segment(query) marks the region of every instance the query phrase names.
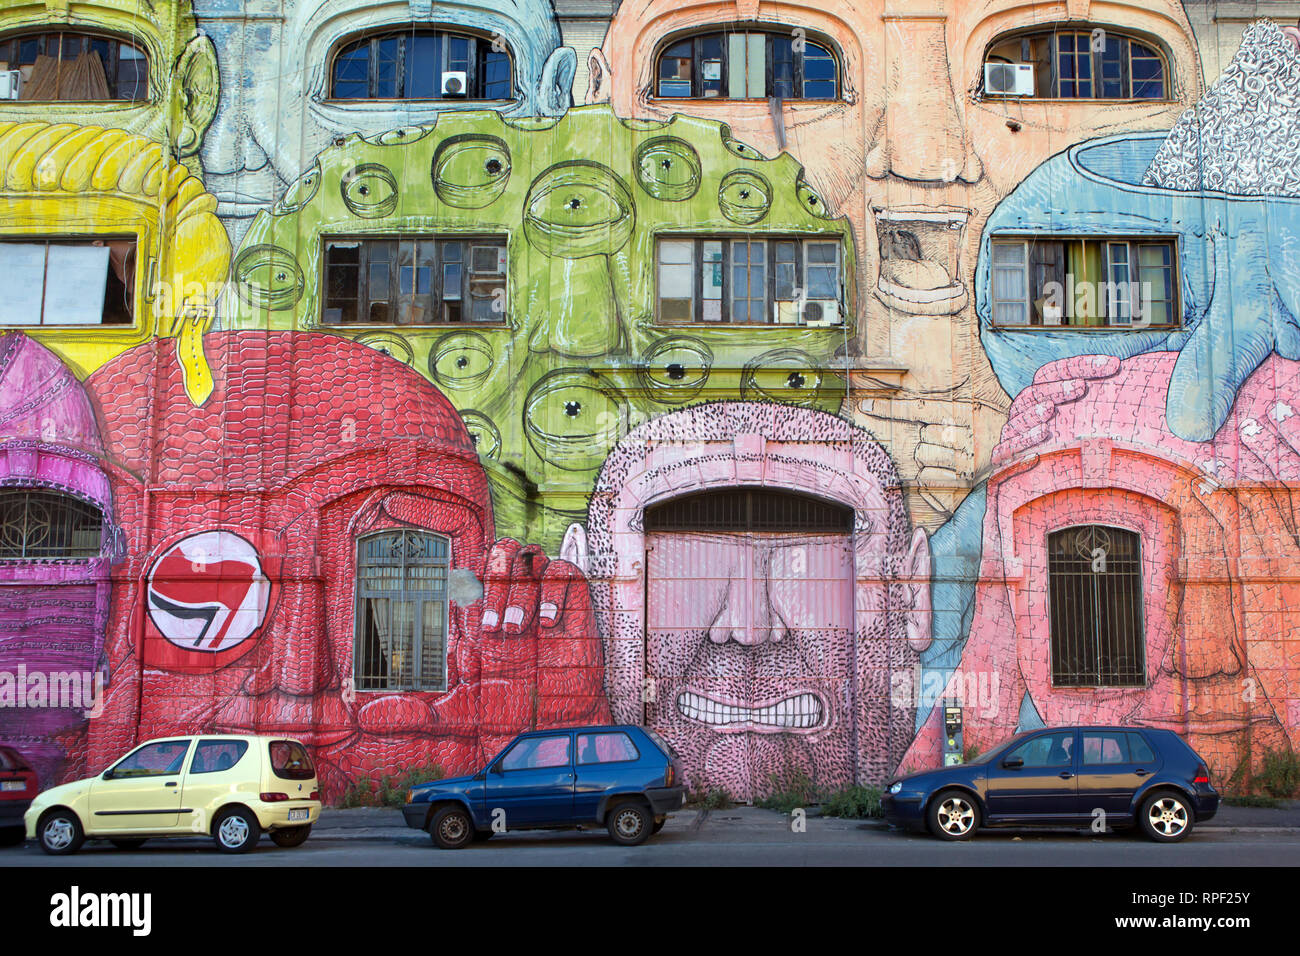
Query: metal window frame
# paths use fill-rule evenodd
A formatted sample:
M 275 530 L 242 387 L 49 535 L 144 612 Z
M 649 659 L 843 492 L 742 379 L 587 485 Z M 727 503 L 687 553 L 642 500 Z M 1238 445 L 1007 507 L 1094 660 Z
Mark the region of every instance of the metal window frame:
M 1047 40 L 1049 53 L 1048 95 L 1038 95 L 1038 78 L 1034 77 L 1036 92 L 1032 95 L 1019 98 L 1041 100 L 1153 103 L 1173 102 L 1173 60 L 1171 54 L 1156 37 L 1145 35 L 1130 28 L 1116 27 L 1101 23 L 1071 21 L 1011 30 L 996 35 L 989 41 L 979 62 L 980 76 L 977 87 L 982 96 L 986 93 L 983 86 L 983 66 L 993 61 L 988 59 L 996 47 L 1014 40 L 1026 41 Z M 1082 37 L 1087 45 L 1092 73 L 1092 96 L 1062 96 L 1060 92 L 1060 58 L 1058 37 L 1068 33 Z M 1102 28 L 1108 35 L 1124 40 L 1127 47 L 1122 58 L 1122 73 L 1123 95 L 1118 98 L 1100 96 L 1100 53 L 1091 51 L 1091 31 Z M 1162 95 L 1158 97 L 1134 97 L 1132 87 L 1132 46 L 1135 42 L 1149 50 L 1161 65 L 1160 83 Z M 1022 53 L 1022 62 L 1031 62 Z
M 437 594 L 433 592 L 412 591 L 406 587 L 407 553 L 409 549 L 404 546 L 400 568 L 402 586 L 394 591 L 370 590 L 363 587 L 363 566 L 398 567 L 394 565 L 365 565 L 364 548 L 367 541 L 399 533 L 405 542 L 410 536 L 432 537 L 445 543 L 446 559 L 436 562 L 424 562 L 428 567 L 446 567 L 448 579 L 453 560 L 452 539 L 447 535 L 428 529 L 398 527 L 379 529 L 357 537 L 355 542 L 356 566 L 354 586 L 353 679 L 354 689 L 360 693 L 428 692 L 433 693 L 447 692 L 448 688 L 450 637 L 450 598 L 446 578 L 441 599 L 425 598 L 413 601 L 412 619 L 413 625 L 411 649 L 412 658 L 411 687 L 394 681 L 390 672 L 383 687 L 360 686 L 377 679 L 362 675 L 361 657 L 366 636 L 364 632 L 364 601 L 373 598 L 384 598 L 392 602 L 404 599 L 400 595 L 415 594 Z M 441 604 L 443 625 L 442 644 L 442 671 L 435 686 L 422 686 L 423 616 L 418 610 L 431 601 Z
M 17 69 L 17 45 L 25 40 L 36 39 L 40 41 L 40 56 L 45 54 L 50 37 L 58 37 L 58 63 L 61 71 L 63 59 L 63 37 L 74 36 L 82 39 L 81 52 L 85 52 L 89 40 L 106 40 L 112 44 L 109 64 L 105 64 L 106 79 L 110 87 L 110 94 L 115 93 L 117 68 L 120 64 L 120 48 L 125 45 L 135 50 L 144 59 L 145 71 L 142 85 L 144 96 L 125 100 L 112 95 L 106 100 L 63 99 L 21 100 L 12 102 L 31 104 L 85 104 L 90 103 L 144 105 L 154 102 L 150 86 L 154 61 L 147 46 L 138 43 L 137 39 L 111 31 L 69 25 L 48 29 L 23 29 L 0 35 L 0 53 L 10 44 L 10 69 Z
M 428 24 L 411 22 L 407 24 L 388 24 L 345 36 L 336 41 L 327 59 L 327 101 L 344 103 L 369 101 L 388 102 L 399 100 L 414 102 L 442 102 L 445 98 L 457 102 L 474 101 L 488 103 L 512 102 L 520 98 L 520 87 L 516 73 L 516 59 L 513 49 L 502 38 L 499 42 L 506 47 L 502 52 L 493 48 L 498 39 L 470 29 L 451 24 Z M 451 38 L 470 40 L 468 83 L 466 95 L 462 97 L 444 97 L 440 94 L 432 97 L 406 97 L 405 92 L 407 37 L 434 35 L 439 39 L 439 73 L 445 71 Z M 340 57 L 362 47 L 367 46 L 367 97 L 340 97 L 335 93 L 337 61 Z M 378 42 L 391 37 L 399 38 L 396 96 L 378 96 Z M 486 83 L 487 54 L 483 50 L 504 53 L 508 61 L 510 81 L 509 95 L 504 98 L 487 98 L 483 94 Z
M 9 499 L 22 497 L 22 521 L 20 553 L 9 554 L 5 543 L 9 538 L 10 525 L 0 524 L 0 564 L 45 562 L 88 561 L 103 556 L 109 526 L 102 509 L 84 499 L 62 492 L 39 486 L 7 486 L 0 489 L 0 519 L 4 516 Z M 66 548 L 63 553 L 53 553 L 48 548 L 37 553 L 31 553 L 30 531 L 32 514 L 31 505 L 33 497 L 44 499 L 50 505 L 63 509 L 55 519 L 62 531 L 65 543 L 70 539 L 77 518 L 99 519 L 99 542 L 92 552 L 89 548 L 74 552 Z
M 774 96 L 774 52 L 772 37 L 785 35 L 793 28 L 803 29 L 806 35 L 804 39 L 824 49 L 835 64 L 835 93 L 832 98 L 804 96 L 804 76 L 803 51 L 793 51 L 792 97 L 782 98 L 782 102 L 796 101 L 818 103 L 838 102 L 843 99 L 843 54 L 831 38 L 816 31 L 809 31 L 800 25 L 779 25 L 757 22 L 738 22 L 714 28 L 674 33 L 661 40 L 653 56 L 650 98 L 672 100 L 694 99 L 709 100 L 761 100 Z M 727 85 L 730 67 L 727 37 L 734 34 L 762 34 L 764 38 L 764 96 L 730 97 Z M 670 47 L 691 40 L 691 91 L 689 96 L 663 96 L 658 92 L 661 75 L 661 63 Z M 712 37 L 721 37 L 721 93 L 716 96 L 706 96 L 703 89 L 703 41 Z

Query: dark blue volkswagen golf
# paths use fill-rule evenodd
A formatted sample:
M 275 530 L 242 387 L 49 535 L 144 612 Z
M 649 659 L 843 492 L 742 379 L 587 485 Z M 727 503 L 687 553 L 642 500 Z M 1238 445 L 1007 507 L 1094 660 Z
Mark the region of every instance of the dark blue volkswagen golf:
M 530 732 L 519 735 L 482 770 L 471 776 L 452 778 L 411 787 L 403 810 L 408 827 L 427 830 L 437 846 L 453 850 L 503 831 L 604 826 L 614 841 L 625 846 L 639 845 L 662 827 L 668 813 L 683 806 L 685 794 L 680 765 L 668 746 L 650 729 L 622 724 Z
M 946 840 L 968 840 L 980 826 L 1088 826 L 1101 818 L 1108 828 L 1138 827 L 1152 840 L 1171 843 L 1186 838 L 1196 823 L 1214 817 L 1220 797 L 1211 784 L 1206 764 L 1185 741 L 1172 731 L 1142 727 L 1058 727 L 1020 733 L 966 764 L 906 776 L 890 783 L 881 803 L 887 820 L 897 826 L 928 830 Z

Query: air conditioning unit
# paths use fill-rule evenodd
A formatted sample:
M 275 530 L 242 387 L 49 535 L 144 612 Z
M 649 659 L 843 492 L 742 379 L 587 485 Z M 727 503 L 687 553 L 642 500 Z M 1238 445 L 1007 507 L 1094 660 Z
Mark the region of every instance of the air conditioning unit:
M 0 71 L 0 100 L 18 100 L 22 81 L 22 73 L 16 69 L 9 71 Z
M 445 97 L 464 97 L 467 93 L 467 73 L 463 71 L 446 71 L 441 74 L 441 94 Z
M 1032 96 L 1034 92 L 1034 64 L 986 63 L 984 67 L 984 93 L 991 95 L 1020 96 Z
M 832 326 L 841 324 L 839 302 L 834 299 L 807 299 L 802 304 L 802 325 L 807 326 Z

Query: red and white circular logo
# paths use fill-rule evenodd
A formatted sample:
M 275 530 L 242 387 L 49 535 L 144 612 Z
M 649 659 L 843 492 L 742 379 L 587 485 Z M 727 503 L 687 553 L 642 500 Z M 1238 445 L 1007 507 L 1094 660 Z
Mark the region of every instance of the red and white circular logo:
M 178 541 L 161 554 L 150 569 L 147 584 L 147 602 L 149 617 L 161 635 L 178 648 L 203 654 L 217 654 L 235 648 L 257 633 L 267 616 L 271 586 L 255 546 L 239 535 L 224 529 L 193 534 Z

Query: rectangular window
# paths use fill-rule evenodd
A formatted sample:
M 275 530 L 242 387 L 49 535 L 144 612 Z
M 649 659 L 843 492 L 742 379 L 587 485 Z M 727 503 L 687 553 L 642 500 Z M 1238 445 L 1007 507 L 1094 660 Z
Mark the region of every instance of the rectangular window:
M 448 540 L 439 535 L 414 530 L 393 530 L 370 535 L 358 541 L 354 675 L 357 690 L 390 691 L 410 690 L 429 691 L 446 689 L 447 579 L 450 561 Z
M 716 98 L 759 99 L 773 97 L 783 99 L 835 99 L 838 95 L 838 60 L 828 47 L 804 38 L 796 45 L 793 33 L 742 30 L 702 34 L 672 43 L 659 54 L 655 95 L 667 98 Z
M 350 238 L 338 237 L 325 239 L 324 266 L 325 305 L 321 324 L 329 326 L 370 325 L 416 326 L 458 324 L 499 324 L 505 321 L 506 291 L 506 239 L 502 237 L 453 237 Z
M 96 237 L 75 239 L 0 239 L 0 274 L 5 276 L 5 307 L 2 320 L 4 326 L 64 326 L 69 327 L 130 325 L 133 320 L 135 275 L 135 239 Z
M 657 243 L 658 320 L 665 323 L 837 325 L 843 322 L 843 270 L 839 241 L 786 238 L 758 239 L 722 238 L 663 238 Z
M 997 326 L 1133 329 L 1179 325 L 1175 255 L 1175 239 L 1055 237 L 1048 239 L 996 239 L 991 242 L 992 321 Z

